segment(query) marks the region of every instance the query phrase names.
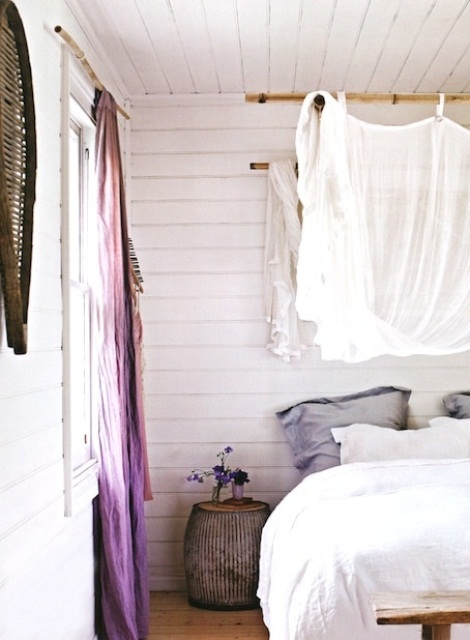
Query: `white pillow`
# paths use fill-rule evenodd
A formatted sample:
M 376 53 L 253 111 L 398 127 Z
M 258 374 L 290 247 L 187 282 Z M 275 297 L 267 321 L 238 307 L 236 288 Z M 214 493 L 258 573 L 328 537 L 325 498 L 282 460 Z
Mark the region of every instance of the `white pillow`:
M 341 444 L 341 464 L 386 460 L 409 459 L 431 459 L 470 458 L 470 427 L 461 424 L 463 420 L 456 420 L 450 428 L 448 424 L 413 430 L 398 431 L 368 424 L 357 423 L 345 428 L 331 429 L 334 439 Z
M 429 420 L 430 427 L 442 426 L 453 427 L 457 426 L 458 427 L 464 427 L 470 430 L 470 419 L 459 419 L 446 416 L 439 416 Z

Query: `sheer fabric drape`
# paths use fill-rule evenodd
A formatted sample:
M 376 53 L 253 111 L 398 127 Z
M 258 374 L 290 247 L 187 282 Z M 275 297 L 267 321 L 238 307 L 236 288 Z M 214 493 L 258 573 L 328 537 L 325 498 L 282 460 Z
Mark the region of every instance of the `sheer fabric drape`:
M 298 191 L 303 207 L 303 222 L 297 273 L 297 308 L 300 318 L 317 323 L 316 343 L 321 346 L 323 358 L 355 362 L 381 355 L 448 354 L 470 349 L 470 205 L 470 131 L 444 117 L 433 117 L 408 125 L 395 126 L 369 124 L 347 114 L 344 106 L 327 93 L 319 92 L 325 97 L 325 105 L 320 118 L 312 103 L 316 93 L 309 94 L 303 104 L 296 134 L 296 144 L 299 166 Z
M 98 547 L 102 622 L 104 627 L 98 637 L 111 640 L 139 640 L 148 634 L 149 600 L 146 540 L 144 521 L 144 461 L 141 418 L 139 411 L 139 387 L 135 346 L 133 301 L 128 248 L 128 234 L 115 103 L 111 95 L 104 90 L 97 103 L 96 164 L 98 183 L 98 245 L 99 279 L 95 284 L 96 332 L 99 390 L 99 490 L 96 529 L 99 533 Z
M 296 281 L 295 276 L 301 232 L 298 210 L 297 181 L 294 162 L 290 160 L 270 161 L 268 173 L 268 194 L 266 218 L 265 252 L 264 269 L 265 303 L 266 320 L 271 324 L 270 341 L 267 346 L 272 352 L 287 361 L 291 358 L 298 358 L 302 352 L 299 334 L 298 317 L 295 307 Z

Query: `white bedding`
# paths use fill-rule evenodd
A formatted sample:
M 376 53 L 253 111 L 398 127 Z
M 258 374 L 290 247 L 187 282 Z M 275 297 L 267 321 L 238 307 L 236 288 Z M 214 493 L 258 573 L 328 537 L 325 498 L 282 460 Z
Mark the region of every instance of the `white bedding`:
M 306 477 L 274 510 L 263 530 L 258 593 L 271 640 L 419 640 L 420 626 L 377 626 L 369 600 L 370 592 L 391 590 L 470 590 L 470 459 L 460 460 L 414 460 L 351 464 L 332 468 Z M 470 625 L 454 625 L 452 629 L 452 640 L 470 639 Z

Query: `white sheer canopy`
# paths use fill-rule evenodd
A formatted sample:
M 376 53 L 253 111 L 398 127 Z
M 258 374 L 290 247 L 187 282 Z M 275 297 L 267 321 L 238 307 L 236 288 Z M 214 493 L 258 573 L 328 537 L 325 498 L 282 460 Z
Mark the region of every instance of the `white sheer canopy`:
M 268 174 L 268 196 L 266 222 L 264 277 L 265 291 L 265 311 L 267 321 L 271 323 L 271 341 L 267 346 L 275 354 L 287 361 L 300 356 L 301 350 L 298 323 L 298 317 L 295 307 L 295 294 L 296 290 L 295 275 L 301 232 L 298 210 L 297 181 L 294 162 L 290 160 L 278 160 L 270 163 Z
M 298 193 L 303 206 L 303 222 L 297 269 L 297 292 L 296 305 L 300 318 L 317 323 L 316 343 L 321 346 L 323 358 L 357 362 L 384 354 L 403 356 L 414 354 L 448 354 L 468 350 L 470 344 L 470 131 L 441 115 L 407 125 L 377 125 L 364 122 L 348 114 L 344 105 L 325 92 L 320 92 L 326 100 L 320 117 L 313 104 L 316 93 L 309 94 L 303 104 L 296 134 L 296 143 L 299 166 Z

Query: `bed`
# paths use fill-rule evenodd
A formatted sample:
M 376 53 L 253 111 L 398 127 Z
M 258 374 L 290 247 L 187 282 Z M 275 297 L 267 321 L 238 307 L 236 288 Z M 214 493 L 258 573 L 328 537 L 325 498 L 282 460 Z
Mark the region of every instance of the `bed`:
M 308 401 L 278 414 L 293 447 L 295 464 L 305 477 L 274 510 L 263 530 L 258 594 L 271 640 L 418 640 L 421 636 L 420 626 L 377 626 L 370 602 L 370 594 L 377 591 L 450 590 L 470 590 L 470 419 L 451 416 L 432 419 L 428 429 L 405 431 L 409 392 L 401 388 L 381 388 L 381 393 L 369 395 L 372 390 L 348 397 Z M 470 639 L 470 625 L 455 625 L 452 629 L 452 640 Z M 356 422 L 359 401 L 359 415 L 368 418 L 367 422 Z M 390 411 L 392 397 L 392 393 L 398 410 Z M 370 423 L 373 416 L 380 424 Z

